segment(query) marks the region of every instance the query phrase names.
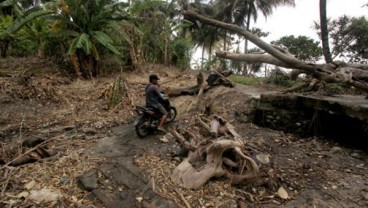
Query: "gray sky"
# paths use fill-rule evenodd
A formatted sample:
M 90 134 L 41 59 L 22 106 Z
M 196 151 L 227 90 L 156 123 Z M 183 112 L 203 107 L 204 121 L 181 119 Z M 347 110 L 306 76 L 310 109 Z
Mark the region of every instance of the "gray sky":
M 258 27 L 265 31 L 270 32 L 270 35 L 265 39 L 267 42 L 278 39 L 283 36 L 290 35 L 304 35 L 319 40 L 319 38 L 314 30 L 312 29 L 313 21 L 319 21 L 319 0 L 295 0 L 296 6 L 292 7 L 283 6 L 275 9 L 273 15 L 266 20 L 263 16 L 260 15 L 257 22 L 252 25 Z M 368 16 L 368 7 L 361 7 L 368 2 L 368 0 L 327 0 L 327 17 L 334 19 L 345 14 L 349 16 Z

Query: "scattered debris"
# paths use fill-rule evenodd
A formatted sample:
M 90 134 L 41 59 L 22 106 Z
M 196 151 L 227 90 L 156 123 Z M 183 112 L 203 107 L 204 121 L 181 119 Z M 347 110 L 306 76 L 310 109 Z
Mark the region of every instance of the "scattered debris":
M 255 160 L 261 163 L 261 164 L 265 164 L 265 165 L 270 163 L 270 158 L 268 154 L 259 153 L 261 154 L 257 154 L 256 157 L 257 160 Z
M 29 195 L 29 199 L 36 202 L 37 203 L 53 203 L 57 202 L 57 201 L 60 197 L 60 193 L 58 193 L 55 191 L 49 190 L 51 189 L 44 189 L 46 188 L 39 190 L 31 190 Z
M 161 137 L 160 140 L 160 141 L 164 143 L 168 143 L 169 141 L 169 139 L 165 136 L 167 135 L 165 135 Z
M 343 152 L 342 148 L 338 147 L 334 146 L 336 147 L 332 147 L 330 150 L 330 153 L 334 154 L 338 154 Z
M 24 186 L 25 189 L 29 190 L 33 189 L 36 185 L 36 182 L 33 180 L 31 181 Z
M 283 200 L 289 199 L 289 196 L 286 190 L 285 190 L 282 186 L 278 189 L 277 194 L 281 199 L 285 199 Z

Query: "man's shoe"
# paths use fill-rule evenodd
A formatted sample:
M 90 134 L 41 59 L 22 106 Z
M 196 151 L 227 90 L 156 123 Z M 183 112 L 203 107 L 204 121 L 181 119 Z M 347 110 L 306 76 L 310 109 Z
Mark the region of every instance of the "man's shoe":
M 167 131 L 163 128 L 157 128 L 158 131 L 165 133 L 167 133 Z

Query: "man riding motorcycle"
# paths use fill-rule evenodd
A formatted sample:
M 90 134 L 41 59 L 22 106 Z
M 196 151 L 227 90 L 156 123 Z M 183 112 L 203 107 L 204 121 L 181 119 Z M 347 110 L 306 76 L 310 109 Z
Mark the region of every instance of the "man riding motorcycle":
M 156 112 L 160 113 L 161 119 L 160 117 L 160 122 L 157 128 L 157 130 L 164 132 L 166 132 L 167 131 L 163 129 L 163 125 L 167 117 L 167 112 L 160 102 L 159 101 L 164 99 L 161 94 L 158 85 L 159 76 L 152 74 L 149 77 L 149 83 L 146 87 L 145 89 L 146 99 L 146 107 L 149 108 L 153 108 Z

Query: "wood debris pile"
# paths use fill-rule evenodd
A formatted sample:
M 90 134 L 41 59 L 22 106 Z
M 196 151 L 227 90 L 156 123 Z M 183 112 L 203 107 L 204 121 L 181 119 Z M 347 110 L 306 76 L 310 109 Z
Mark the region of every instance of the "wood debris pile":
M 8 95 L 14 99 L 25 99 L 46 100 L 50 100 L 54 102 L 64 102 L 63 95 L 63 91 L 57 91 L 55 86 L 67 85 L 71 83 L 71 79 L 59 76 L 49 75 L 35 76 L 31 74 L 29 75 L 18 75 L 10 78 L 17 78 L 17 82 L 12 82 L 8 81 L 9 78 L 4 78 L 0 79 L 0 90 Z
M 136 162 L 142 169 L 150 169 L 152 189 L 155 193 L 173 202 L 180 207 L 218 207 L 222 206 L 229 207 L 237 206 L 237 200 L 244 196 L 237 195 L 234 189 L 227 181 L 221 180 L 213 181 L 196 190 L 187 189 L 179 186 L 173 182 L 170 177 L 172 171 L 178 163 L 178 161 L 167 158 L 161 158 L 157 156 L 147 154 L 139 158 Z
M 182 207 L 246 207 L 247 202 L 260 204 L 267 203 L 271 203 L 280 205 L 284 201 L 290 199 L 288 192 L 284 190 L 282 181 L 279 180 L 277 170 L 270 166 L 270 159 L 267 154 L 259 153 L 257 143 L 253 141 L 249 144 L 236 132 L 234 127 L 227 121 L 218 115 L 213 115 L 209 117 L 199 116 L 193 117 L 186 128 L 172 129 L 171 133 L 184 149 L 189 151 L 188 155 L 184 158 L 166 158 L 150 155 L 144 155 L 135 162 L 142 168 L 150 171 L 152 188 L 157 194 L 174 202 Z
M 136 102 L 137 97 L 133 95 L 135 95 L 132 91 L 132 87 L 128 81 L 128 80 L 120 76 L 114 82 L 107 85 L 103 90 L 100 97 L 101 98 L 105 101 L 106 109 L 108 109 L 114 107 L 116 108 L 120 106 L 134 106 L 137 101 Z
M 48 144 L 50 148 L 58 152 L 58 154 L 54 156 L 38 160 L 37 162 L 16 167 L 6 165 L 0 167 L 0 192 L 1 198 L 0 207 L 54 207 L 76 207 L 92 205 L 97 205 L 97 201 L 91 201 L 88 197 L 88 192 L 84 191 L 77 186 L 77 178 L 91 168 L 96 166 L 101 159 L 97 158 L 92 158 L 84 154 L 85 148 L 95 144 L 96 140 L 78 140 L 68 141 L 66 137 L 58 137 L 52 139 Z

